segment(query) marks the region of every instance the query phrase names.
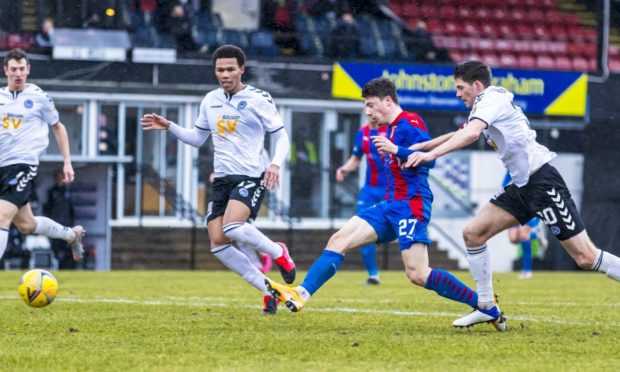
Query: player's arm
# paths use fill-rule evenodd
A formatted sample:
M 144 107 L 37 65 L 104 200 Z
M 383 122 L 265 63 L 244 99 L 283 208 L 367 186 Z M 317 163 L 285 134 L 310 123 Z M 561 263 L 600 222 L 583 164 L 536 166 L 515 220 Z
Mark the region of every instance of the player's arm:
M 467 146 L 478 140 L 483 130 L 487 128 L 487 124 L 479 119 L 472 119 L 464 128 L 459 130 L 448 140 L 429 152 L 415 152 L 409 155 L 407 162 L 405 163 L 405 167 L 417 166 L 421 163 L 433 161 L 435 159 L 448 153 Z
M 168 130 L 175 135 L 178 139 L 187 144 L 196 147 L 202 146 L 208 138 L 210 134 L 210 130 L 195 126 L 194 128 L 190 129 L 182 127 L 177 124 L 166 119 L 165 117 L 153 113 L 144 115 L 141 119 L 142 130 Z
M 411 145 L 408 149 L 416 150 L 420 150 L 429 151 L 434 149 L 438 146 L 449 140 L 454 134 L 455 136 L 456 131 L 454 131 L 435 138 L 429 141 L 422 142 Z
M 347 161 L 346 163 L 337 169 L 336 174 L 336 178 L 337 182 L 343 182 L 345 178 L 346 174 L 353 172 L 357 170 L 360 164 L 361 159 L 358 157 L 354 155 L 352 155 Z
M 65 126 L 61 122 L 57 122 L 56 124 L 52 126 L 52 131 L 59 148 L 61 154 L 63 158 L 63 163 L 64 182 L 69 183 L 73 182 L 74 178 L 74 170 L 72 166 L 70 155 L 70 147 L 69 143 L 68 134 Z
M 284 127 L 283 127 L 271 133 L 271 138 L 274 142 L 274 153 L 270 165 L 265 172 L 264 181 L 265 187 L 268 189 L 272 189 L 279 186 L 280 176 L 280 170 L 288 154 L 290 147 L 290 142 L 289 137 Z

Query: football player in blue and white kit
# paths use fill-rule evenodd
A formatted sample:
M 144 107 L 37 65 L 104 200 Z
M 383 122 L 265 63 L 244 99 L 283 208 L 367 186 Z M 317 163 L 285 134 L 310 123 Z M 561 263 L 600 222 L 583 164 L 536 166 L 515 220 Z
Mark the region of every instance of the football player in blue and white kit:
M 184 128 L 157 114 L 147 114 L 141 119 L 143 130 L 170 130 L 180 141 L 198 148 L 211 136 L 213 140 L 215 180 L 213 184 L 213 192 L 209 195 L 207 223 L 212 253 L 226 266 L 256 288 L 268 295 L 264 275 L 252 264 L 247 256 L 233 246 L 232 241 L 245 245 L 249 245 L 273 258 L 285 282 L 291 283 L 295 280 L 296 268 L 284 243 L 272 241 L 247 220 L 256 218 L 266 189 L 272 189 L 278 186 L 280 181 L 280 169 L 289 151 L 290 143 L 281 117 L 269 93 L 242 83 L 241 78 L 244 72 L 245 54 L 241 49 L 233 45 L 224 45 L 214 51 L 212 58 L 215 71 L 220 87 L 208 93 L 201 103 L 199 115 L 192 129 Z M 266 170 L 261 158 L 265 132 L 270 133 L 275 149 L 270 165 Z M 276 313 L 277 300 L 269 296 L 265 296 L 263 307 L 264 313 Z
M 2 258 L 7 246 L 9 227 L 13 222 L 22 234 L 34 234 L 43 235 L 53 239 L 62 239 L 71 245 L 74 260 L 78 261 L 82 259 L 83 251 L 82 240 L 85 232 L 82 226 L 66 227 L 46 217 L 34 215 L 29 202 L 34 192 L 34 181 L 38 172 L 39 156 L 47 147 L 49 142 L 48 135 L 51 128 L 64 161 L 63 170 L 64 182 L 71 183 L 74 179 L 74 171 L 71 163 L 68 136 L 65 126 L 60 122 L 58 113 L 51 98 L 40 87 L 27 82 L 30 66 L 26 53 L 19 49 L 8 51 L 4 59 L 4 72 L 7 77 L 8 85 L 0 89 L 0 115 L 2 122 L 0 126 L 0 190 L 0 258 Z
M 514 181 L 484 206 L 464 229 L 463 236 L 468 252 L 470 269 L 477 286 L 479 304 L 477 309 L 452 323 L 458 327 L 465 327 L 484 322 L 495 321 L 491 312 L 496 307 L 494 303 L 490 257 L 486 242 L 500 232 L 517 224 L 525 224 L 537 215 L 547 224 L 552 234 L 558 238 L 565 249 L 581 268 L 603 272 L 612 279 L 620 282 L 620 258 L 597 248 L 590 240 L 579 212 L 561 175 L 549 162 L 557 155 L 536 142 L 536 132 L 530 128 L 529 121 L 520 108 L 513 103 L 513 94 L 503 88 L 491 85 L 491 69 L 480 61 L 468 61 L 456 66 L 454 74 L 457 90 L 456 94 L 471 110 L 467 124 L 456 132 L 449 133 L 428 142 L 415 145 L 413 149 L 419 150 L 409 156 L 405 166 L 417 166 L 425 162 L 430 162 L 447 153 L 464 147 L 476 141 L 483 134 L 491 147 L 495 150 Z
M 417 114 L 404 111 L 399 107 L 394 83 L 386 78 L 372 79 L 361 91 L 365 101 L 365 112 L 370 121 L 387 124 L 387 137 L 381 136 L 372 137 L 378 150 L 391 154 L 385 157 L 385 174 L 387 181 L 385 200 L 363 210 L 346 222 L 344 226 L 331 237 L 323 253 L 312 265 L 302 283 L 296 287 L 279 284 L 268 279 L 267 283 L 273 295 L 283 301 L 292 312 L 300 311 L 311 297 L 338 271 L 347 253 L 352 250 L 376 242 L 390 242 L 397 239 L 408 279 L 414 284 L 435 292 L 439 295 L 475 308 L 479 298 L 475 292 L 446 270 L 430 268 L 427 247 L 430 243 L 427 228 L 431 216 L 432 193 L 428 184 L 429 169 L 434 164 L 424 165 L 408 169 L 401 169 L 400 162 L 406 160 L 411 151 L 407 147 L 430 139 L 425 123 Z

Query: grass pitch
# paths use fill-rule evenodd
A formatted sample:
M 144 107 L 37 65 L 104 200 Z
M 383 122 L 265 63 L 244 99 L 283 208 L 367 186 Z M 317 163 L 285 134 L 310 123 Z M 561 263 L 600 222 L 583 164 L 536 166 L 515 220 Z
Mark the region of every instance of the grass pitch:
M 162 370 L 310 371 L 411 370 L 620 370 L 620 285 L 598 273 L 536 273 L 531 280 L 519 281 L 516 274 L 496 274 L 494 280 L 510 329 L 502 335 L 486 324 L 467 329 L 453 329 L 450 322 L 469 311 L 468 307 L 447 300 L 409 283 L 402 272 L 381 272 L 382 284 L 376 288 L 364 285 L 365 273 L 342 271 L 323 287 L 301 313 L 291 314 L 282 305 L 277 316 L 260 316 L 261 295 L 231 272 L 55 272 L 60 285 L 59 296 L 53 304 L 43 309 L 28 308 L 17 296 L 17 287 L 21 272 L 0 272 L 0 370 Z M 470 273 L 457 272 L 458 277 L 472 285 Z M 273 279 L 279 279 L 279 274 L 271 272 Z

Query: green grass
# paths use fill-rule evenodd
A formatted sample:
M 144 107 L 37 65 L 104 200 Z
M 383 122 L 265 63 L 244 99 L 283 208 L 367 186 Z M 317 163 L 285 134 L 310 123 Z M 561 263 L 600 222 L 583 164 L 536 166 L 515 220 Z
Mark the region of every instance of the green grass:
M 260 294 L 231 272 L 57 272 L 61 290 L 55 303 L 43 309 L 28 308 L 18 297 L 16 290 L 21 272 L 0 272 L 0 370 L 20 370 L 39 369 L 64 371 L 79 370 L 204 370 L 275 371 L 448 370 L 620 370 L 620 285 L 597 273 L 536 273 L 530 281 L 519 281 L 516 274 L 495 274 L 495 289 L 501 294 L 502 308 L 508 318 L 510 330 L 502 335 L 486 324 L 467 329 L 453 329 L 450 322 L 469 311 L 466 306 L 451 302 L 409 283 L 402 272 L 382 272 L 382 286 L 370 287 L 363 285 L 365 273 L 342 271 L 323 288 L 300 314 L 291 314 L 282 306 L 277 316 L 259 316 Z M 457 276 L 471 284 L 470 273 L 460 272 Z

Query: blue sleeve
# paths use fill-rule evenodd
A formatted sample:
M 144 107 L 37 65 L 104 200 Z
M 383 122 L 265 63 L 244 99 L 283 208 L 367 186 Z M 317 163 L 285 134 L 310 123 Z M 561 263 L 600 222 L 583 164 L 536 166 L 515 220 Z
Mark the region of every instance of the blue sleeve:
M 354 141 L 354 145 L 352 155 L 357 157 L 360 158 L 363 156 L 362 143 L 362 136 L 363 138 L 362 130 L 358 130 L 355 135 Z
M 419 128 L 406 124 L 399 127 L 394 136 L 394 143 L 399 147 L 396 155 L 400 160 L 406 161 L 409 155 L 416 151 L 418 151 L 407 148 L 414 144 L 427 141 L 431 139 L 430 135 Z M 417 166 L 422 167 L 433 168 L 435 165 L 435 160 L 427 163 L 423 163 Z

